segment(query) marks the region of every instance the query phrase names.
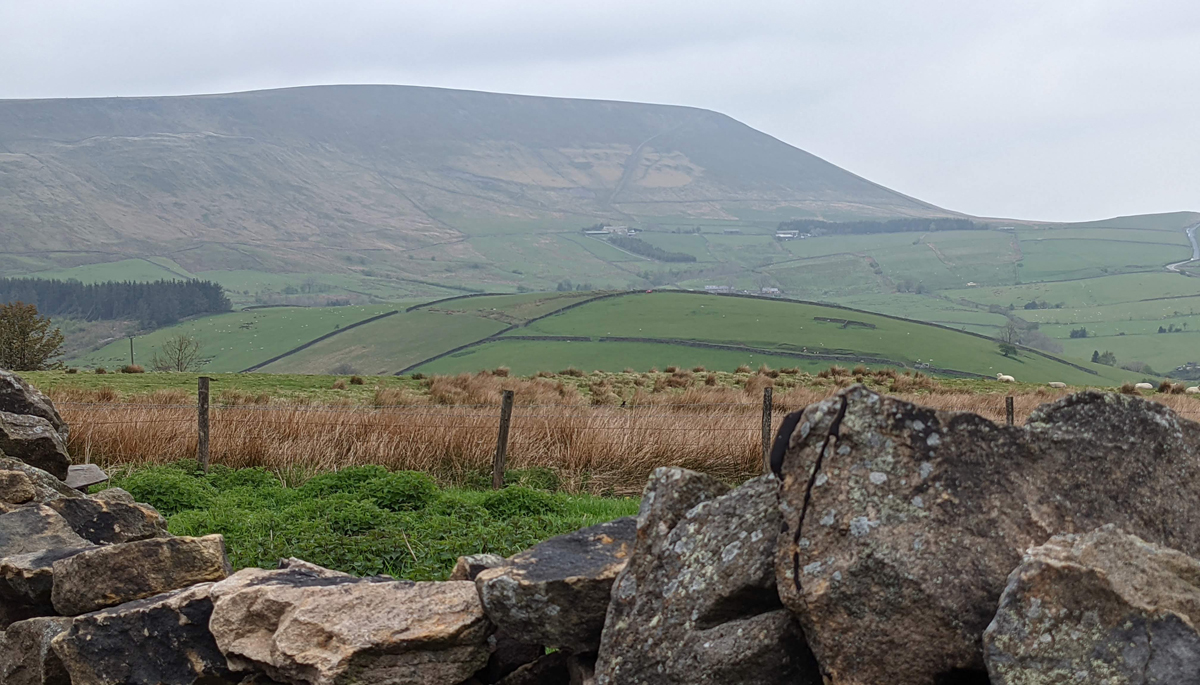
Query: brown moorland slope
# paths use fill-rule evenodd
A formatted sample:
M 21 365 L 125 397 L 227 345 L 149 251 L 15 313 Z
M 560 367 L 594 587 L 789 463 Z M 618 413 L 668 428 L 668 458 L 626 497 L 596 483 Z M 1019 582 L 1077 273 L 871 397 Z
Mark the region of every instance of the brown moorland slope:
M 385 255 L 458 240 L 474 231 L 562 224 L 577 227 L 598 219 L 617 221 L 651 217 L 730 219 L 744 218 L 945 216 L 951 213 L 870 182 L 719 113 L 686 107 L 521 96 L 402 86 L 322 86 L 204 96 L 0 101 L 0 253 L 36 255 L 75 253 L 58 265 L 167 254 L 186 269 L 297 270 L 336 263 L 347 251 Z

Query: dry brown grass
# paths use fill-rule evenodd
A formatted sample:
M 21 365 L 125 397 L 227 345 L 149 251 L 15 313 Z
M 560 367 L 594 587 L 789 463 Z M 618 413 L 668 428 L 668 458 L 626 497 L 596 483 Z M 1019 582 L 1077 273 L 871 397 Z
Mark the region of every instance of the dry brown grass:
M 555 469 L 568 489 L 604 493 L 637 494 L 654 467 L 672 465 L 699 470 L 733 482 L 760 472 L 762 389 L 776 381 L 758 373 L 744 378 L 742 387 L 712 386 L 694 380 L 690 371 L 677 370 L 675 374 L 654 376 L 661 392 L 650 392 L 630 379 L 621 387 L 611 378 L 588 379 L 588 396 L 559 380 L 510 378 L 487 373 L 428 378 L 424 395 L 411 389 L 376 387 L 373 406 L 352 405 L 349 400 L 321 405 L 267 401 L 266 397 L 220 393 L 211 414 L 211 454 L 214 462 L 236 467 L 261 466 L 275 470 L 336 468 L 365 463 L 426 471 L 451 484 L 490 467 L 496 440 L 502 390 L 516 391 L 508 457 L 511 468 L 539 466 Z M 181 391 L 164 391 L 120 403 L 109 387 L 85 393 L 77 390 L 55 391 L 54 398 L 71 427 L 70 447 L 75 457 L 105 465 L 167 462 L 194 457 L 196 447 L 196 414 L 193 398 Z M 974 412 L 996 422 L 1004 421 L 1005 392 L 985 393 L 952 390 L 927 377 L 896 374 L 885 370 L 863 375 L 872 385 L 904 400 L 946 410 Z M 775 387 L 775 425 L 784 415 L 830 396 L 851 379 L 847 370 L 817 386 Z M 1040 388 L 1013 396 L 1018 424 L 1037 406 L 1064 396 L 1070 391 Z M 1200 419 L 1200 401 L 1168 392 L 1149 396 L 1191 419 Z M 690 383 L 680 390 L 668 388 L 670 379 L 687 377 Z

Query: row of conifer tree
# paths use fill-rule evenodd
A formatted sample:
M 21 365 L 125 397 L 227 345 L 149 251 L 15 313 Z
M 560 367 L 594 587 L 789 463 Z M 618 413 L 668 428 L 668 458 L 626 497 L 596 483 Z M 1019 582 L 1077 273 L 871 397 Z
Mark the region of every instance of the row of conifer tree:
M 213 282 L 197 280 L 163 280 L 151 282 L 124 282 L 84 283 L 74 280 L 56 280 L 21 278 L 0 278 L 0 304 L 18 302 L 35 305 L 41 315 L 87 320 L 135 320 L 146 326 L 165 326 L 194 315 L 229 311 L 232 307 L 221 286 Z

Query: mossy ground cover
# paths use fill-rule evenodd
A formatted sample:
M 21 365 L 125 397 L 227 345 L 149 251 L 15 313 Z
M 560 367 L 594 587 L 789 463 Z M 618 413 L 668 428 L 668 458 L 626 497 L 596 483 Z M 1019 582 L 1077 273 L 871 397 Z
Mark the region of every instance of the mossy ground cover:
M 554 536 L 637 512 L 638 500 L 561 494 L 554 473 L 545 469 L 514 470 L 506 473 L 507 488 L 497 491 L 484 489 L 491 478 L 481 472 L 473 488 L 442 489 L 426 474 L 408 471 L 390 472 L 380 466 L 362 466 L 311 475 L 273 473 L 263 469 L 230 469 L 216 464 L 204 475 L 192 461 L 134 469 L 116 469 L 108 486 L 126 488 L 138 500 L 155 505 L 168 520 L 172 535 L 223 534 L 233 567 L 274 567 L 280 558 L 297 557 L 327 567 L 359 575 L 383 574 L 414 580 L 445 580 L 459 555 L 488 552 L 508 556 Z

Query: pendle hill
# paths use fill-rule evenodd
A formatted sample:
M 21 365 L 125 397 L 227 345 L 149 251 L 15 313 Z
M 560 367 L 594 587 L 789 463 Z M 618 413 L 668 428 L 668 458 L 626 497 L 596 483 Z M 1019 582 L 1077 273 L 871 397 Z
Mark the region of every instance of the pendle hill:
M 723 115 L 695 108 L 520 96 L 400 86 L 328 86 L 207 96 L 0 101 L 0 252 L 9 273 L 46 265 L 68 266 L 120 257 L 166 257 L 189 272 L 212 270 L 352 272 L 351 266 L 408 256 L 499 263 L 495 243 L 507 243 L 505 251 L 535 251 L 546 242 L 547 255 L 580 249 L 545 235 L 594 223 L 659 222 L 678 225 L 763 220 L 770 224 L 799 217 L 846 218 L 950 215 L 942 210 L 877 185 Z M 402 269 L 417 277 L 429 268 Z
M 926 322 L 991 339 L 1003 337 L 1092 369 L 1091 360 L 1150 378 L 1197 361 L 1200 298 L 1196 238 L 1200 214 L 1181 212 L 1073 224 L 976 218 L 940 208 L 880 186 L 719 113 L 689 107 L 535 97 L 400 86 L 323 86 L 202 96 L 0 101 L 0 276 L 97 282 L 197 279 L 222 285 L 235 310 L 254 305 L 304 305 L 308 309 L 276 315 L 290 333 L 264 341 L 255 327 L 277 314 L 234 312 L 179 325 L 245 333 L 247 340 L 206 339 L 206 357 L 223 369 L 300 366 L 315 372 L 350 354 L 375 372 L 395 372 L 414 364 L 473 367 L 517 342 L 476 342 L 497 333 L 487 326 L 452 336 L 446 322 L 477 320 L 418 310 L 366 325 L 366 319 L 443 298 L 478 293 L 668 289 L 746 293 L 829 304 Z M 110 364 L 129 351 L 113 338 L 150 333 L 135 322 L 68 329 L 69 361 Z M 686 335 L 670 330 L 654 355 L 611 361 L 622 368 L 676 363 L 697 353 L 669 347 L 682 340 L 749 345 L 749 331 L 701 328 Z M 837 349 L 939 368 L 945 358 L 934 349 L 896 351 L 892 340 L 858 330 Z M 645 330 L 616 331 L 607 321 L 631 321 L 622 311 L 605 311 L 604 322 L 545 335 L 648 337 Z M 776 332 L 803 354 L 829 347 L 829 341 L 796 328 Z M 985 375 L 1008 360 L 988 358 L 956 369 Z M 673 297 L 661 300 L 697 316 L 717 310 Z M 404 344 L 405 336 L 372 334 L 400 327 L 437 345 Z M 562 363 L 591 363 L 578 345 L 538 342 L 577 350 Z M 428 330 L 399 326 L 417 315 L 430 317 Z M 497 302 L 483 318 L 505 319 L 506 307 Z M 470 342 L 461 356 L 425 361 Z M 865 319 L 834 311 L 801 317 Z M 274 356 L 310 343 L 303 352 L 272 363 Z M 331 335 L 357 323 L 354 335 Z M 614 300 L 617 310 L 636 300 Z

